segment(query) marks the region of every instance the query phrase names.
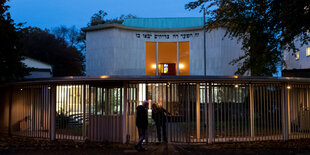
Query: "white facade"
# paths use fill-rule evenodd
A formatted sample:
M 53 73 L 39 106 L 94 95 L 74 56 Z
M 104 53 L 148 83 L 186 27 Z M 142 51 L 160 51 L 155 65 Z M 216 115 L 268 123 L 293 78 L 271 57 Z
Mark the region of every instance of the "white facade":
M 285 52 L 284 50 L 284 60 L 285 62 L 284 69 L 290 70 L 295 69 L 310 69 L 310 45 L 305 45 L 303 46 L 298 48 L 299 50 L 297 51 L 300 51 L 295 53 L 295 55 L 291 50 L 290 52 L 286 50 Z M 308 56 L 307 53 L 307 47 L 308 49 Z M 297 56 L 298 54 L 296 53 L 299 53 L 299 56 Z M 296 45 L 298 45 L 297 43 Z
M 188 41 L 189 43 L 190 75 L 204 75 L 204 58 L 203 31 L 202 27 L 171 29 L 158 29 L 140 28 L 124 26 L 124 25 L 113 24 L 111 25 L 102 25 L 104 26 L 88 29 L 86 27 L 86 75 L 92 76 L 109 75 L 146 75 L 146 66 L 145 62 L 146 56 L 146 42 L 181 42 Z M 225 29 L 219 29 L 206 33 L 206 75 L 234 75 L 238 67 L 237 65 L 233 66 L 229 63 L 233 60 L 243 55 L 243 51 L 241 49 L 241 44 L 238 44 L 236 39 L 223 38 L 225 33 Z

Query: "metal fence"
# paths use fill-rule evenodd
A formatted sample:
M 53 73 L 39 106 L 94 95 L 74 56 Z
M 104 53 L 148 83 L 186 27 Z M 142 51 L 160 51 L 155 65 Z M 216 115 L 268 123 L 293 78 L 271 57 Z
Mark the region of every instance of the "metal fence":
M 4 123 L 7 123 L 9 134 L 21 135 L 24 136 L 35 137 L 50 138 L 50 102 L 51 98 L 50 93 L 50 87 L 45 85 L 36 85 L 34 86 L 30 85 L 26 85 L 20 88 L 19 86 L 7 89 L 7 91 L 2 91 L 3 95 L 1 98 L 2 100 L 1 104 L 3 109 L 2 118 L 2 126 L 5 126 Z
M 146 142 L 157 142 L 165 139 L 165 132 L 168 142 L 194 143 L 234 142 L 270 140 L 282 140 L 306 138 L 310 138 L 310 117 L 309 98 L 310 80 L 304 79 L 229 77 L 114 77 L 88 78 L 71 78 L 67 78 L 13 83 L 1 85 L 0 90 L 1 103 L 0 108 L 1 131 L 6 131 L 10 134 L 53 139 L 64 139 L 119 142 L 134 142 L 139 138 L 136 126 L 136 108 L 144 100 L 149 100 L 148 117 L 149 123 Z M 164 117 L 153 114 L 152 103 L 166 111 Z M 158 124 L 158 120 L 165 123 Z

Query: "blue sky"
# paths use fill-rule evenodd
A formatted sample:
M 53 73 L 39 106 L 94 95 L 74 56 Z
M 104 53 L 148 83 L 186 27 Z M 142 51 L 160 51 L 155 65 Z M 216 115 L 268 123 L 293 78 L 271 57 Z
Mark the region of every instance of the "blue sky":
M 185 10 L 184 5 L 191 1 L 185 0 L 10 0 L 7 4 L 11 7 L 9 11 L 16 23 L 22 22 L 22 23 L 26 22 L 26 26 L 34 26 L 42 28 L 48 28 L 48 29 L 62 25 L 70 26 L 74 25 L 79 28 L 84 27 L 89 22 L 92 15 L 100 10 L 105 10 L 108 14 L 107 18 L 114 18 L 118 17 L 122 14 L 131 14 L 135 15 L 139 17 L 202 17 L 202 13 L 199 12 L 199 9 L 191 11 Z

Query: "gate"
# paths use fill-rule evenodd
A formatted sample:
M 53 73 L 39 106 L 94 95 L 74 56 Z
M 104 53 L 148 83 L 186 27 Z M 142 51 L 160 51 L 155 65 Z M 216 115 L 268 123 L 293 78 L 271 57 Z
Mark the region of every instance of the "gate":
M 138 84 L 130 84 L 127 90 L 127 100 L 128 98 L 127 106 L 127 133 L 128 135 L 127 140 L 134 143 L 138 138 L 138 133 L 135 124 L 136 114 L 136 108 L 139 104 L 141 105 L 143 100 L 147 99 L 149 101 L 148 110 L 148 121 L 149 123 L 146 142 L 159 142 L 157 127 L 155 121 L 156 119 L 160 122 L 167 122 L 159 126 L 161 131 L 161 140 L 164 140 L 163 132 L 166 132 L 168 142 L 207 142 L 207 123 L 206 112 L 207 108 L 205 105 L 205 84 L 187 83 L 142 83 Z M 164 109 L 167 113 L 165 113 L 165 117 L 161 117 L 157 115 L 152 117 L 153 110 L 152 109 L 152 103 Z M 197 95 L 197 93 L 204 95 Z

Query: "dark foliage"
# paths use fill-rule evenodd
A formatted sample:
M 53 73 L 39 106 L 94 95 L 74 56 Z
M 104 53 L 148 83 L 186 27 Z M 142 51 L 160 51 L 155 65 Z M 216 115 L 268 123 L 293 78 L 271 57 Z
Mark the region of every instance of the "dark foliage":
M 210 30 L 222 27 L 227 29 L 226 35 L 232 38 L 235 37 L 239 39 L 242 43 L 245 55 L 231 62 L 233 64 L 242 64 L 236 73 L 239 74 L 243 74 L 247 71 L 250 71 L 252 76 L 270 76 L 276 72 L 277 65 L 282 64 L 283 60 L 282 54 L 283 50 L 297 51 L 295 46 L 300 46 L 294 44 L 294 40 L 300 40 L 304 44 L 310 41 L 309 35 L 306 33 L 310 28 L 310 1 L 304 0 L 254 0 L 250 1 L 244 0 L 198 0 L 193 2 L 188 3 L 185 8 L 190 10 L 199 7 L 207 9 L 207 14 L 211 17 L 206 26 L 207 30 Z
M 57 38 L 47 30 L 42 30 L 38 28 L 28 27 L 22 30 L 22 35 L 21 42 L 24 48 L 23 48 L 25 55 L 38 60 L 51 64 L 53 68 L 53 76 L 78 76 L 83 75 L 84 67 L 84 56 L 77 48 L 73 46 L 69 46 L 67 42 L 62 38 Z
M 19 42 L 20 34 L 21 36 L 20 27 L 22 25 L 16 25 L 13 20 L 10 16 L 9 12 L 7 12 L 9 6 L 5 5 L 6 1 L 7 0 L 1 0 L 0 3 L 0 82 L 3 81 L 20 79 L 29 73 L 30 69 L 27 69 L 25 65 L 20 61 L 23 60 L 21 48 L 21 44 Z
M 72 46 L 76 47 L 79 51 L 83 52 L 85 49 L 85 39 L 83 38 L 84 36 L 84 32 L 78 29 L 74 26 L 69 27 L 62 25 L 61 26 L 53 28 L 52 31 L 52 32 L 56 37 L 58 39 L 62 39 L 66 41 L 67 41 L 68 45 L 72 47 Z
M 105 19 L 105 17 L 109 14 L 103 10 L 99 10 L 97 14 L 96 12 L 91 18 L 91 20 L 89 24 L 88 22 L 88 26 L 93 26 L 101 24 L 114 24 L 112 23 L 122 24 L 124 20 L 124 19 L 131 18 L 136 18 L 136 16 L 131 14 L 125 15 L 122 14 L 120 17 L 112 19 Z

